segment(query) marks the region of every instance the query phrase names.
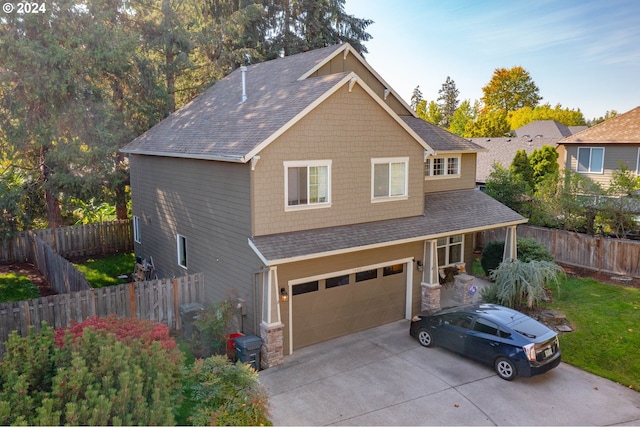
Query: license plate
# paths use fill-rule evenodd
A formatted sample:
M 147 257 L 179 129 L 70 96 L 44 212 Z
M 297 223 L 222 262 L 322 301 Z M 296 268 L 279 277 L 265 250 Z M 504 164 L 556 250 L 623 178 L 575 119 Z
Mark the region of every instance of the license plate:
M 553 355 L 553 350 L 551 348 L 547 348 L 549 349 L 546 349 L 544 353 L 545 357 L 546 358 L 547 358 Z

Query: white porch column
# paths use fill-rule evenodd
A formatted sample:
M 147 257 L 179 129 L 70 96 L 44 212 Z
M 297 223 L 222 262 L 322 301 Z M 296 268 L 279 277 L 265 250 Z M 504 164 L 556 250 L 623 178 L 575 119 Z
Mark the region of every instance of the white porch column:
M 263 369 L 279 365 L 283 363 L 283 340 L 284 326 L 281 320 L 277 271 L 277 267 L 270 267 L 263 275 L 262 288 L 263 286 L 262 317 L 260 327 L 260 335 L 263 341 L 263 345 L 261 348 L 261 357 L 260 364 Z
M 424 252 L 424 268 L 422 281 L 421 285 L 422 289 L 422 293 L 421 310 L 432 312 L 440 309 L 441 289 L 442 287 L 439 282 L 437 248 L 437 240 L 432 240 L 428 241 L 425 241 Z
M 516 226 L 509 226 L 506 230 L 504 251 L 503 256 L 503 260 L 511 259 L 516 260 L 517 258 L 517 243 Z

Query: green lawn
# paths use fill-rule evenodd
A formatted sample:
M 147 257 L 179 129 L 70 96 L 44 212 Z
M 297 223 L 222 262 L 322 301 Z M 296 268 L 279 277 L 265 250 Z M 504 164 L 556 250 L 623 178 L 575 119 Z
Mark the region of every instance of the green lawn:
M 582 278 L 567 278 L 562 281 L 559 292 L 553 285 L 554 300 L 548 307 L 563 312 L 575 331 L 561 334 L 560 338 L 563 361 L 589 372 L 613 380 L 640 392 L 640 289 L 600 283 L 592 279 Z
M 4 274 L 0 274 L 0 303 L 6 302 L 27 300 L 37 298 L 40 296 L 38 288 L 31 282 L 27 276 L 15 273 L 6 273 Z
M 88 259 L 80 263 L 74 263 L 75 267 L 84 274 L 85 277 L 92 287 L 98 288 L 126 283 L 127 280 L 118 279 L 118 275 L 124 275 L 133 273 L 135 264 L 135 256 L 132 252 L 128 254 L 121 254 L 109 255 L 104 257 Z

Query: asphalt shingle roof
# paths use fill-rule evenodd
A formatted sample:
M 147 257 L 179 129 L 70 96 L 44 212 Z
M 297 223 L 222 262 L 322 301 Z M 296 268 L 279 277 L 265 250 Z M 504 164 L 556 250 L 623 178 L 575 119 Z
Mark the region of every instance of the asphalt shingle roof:
M 640 143 L 640 107 L 637 107 L 627 112 L 607 120 L 587 129 L 562 139 L 559 143 L 591 143 L 595 142 L 602 143 Z
M 458 136 L 422 119 L 410 116 L 402 116 L 401 118 L 432 148 L 437 151 L 457 151 L 480 150 L 484 149 L 480 145 Z
M 394 244 L 468 232 L 526 222 L 525 218 L 479 190 L 460 190 L 458 191 L 442 192 L 425 195 L 425 210 L 423 216 L 396 219 L 366 223 L 254 237 L 250 239 L 259 254 L 270 264 L 289 262 L 302 258 L 326 256 L 335 253 L 361 250 L 371 247 Z

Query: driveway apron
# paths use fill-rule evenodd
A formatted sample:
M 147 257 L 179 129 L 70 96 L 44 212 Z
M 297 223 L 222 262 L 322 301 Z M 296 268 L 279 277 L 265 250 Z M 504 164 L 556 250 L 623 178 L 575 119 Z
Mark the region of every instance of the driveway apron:
M 530 378 L 517 378 L 511 382 L 500 379 L 492 369 L 439 348 L 424 348 L 408 335 L 409 321 L 403 320 L 297 350 L 286 358 L 283 365 L 259 372 L 259 379 L 269 394 L 271 419 L 275 425 L 640 425 L 640 393 L 563 363 L 546 374 Z

